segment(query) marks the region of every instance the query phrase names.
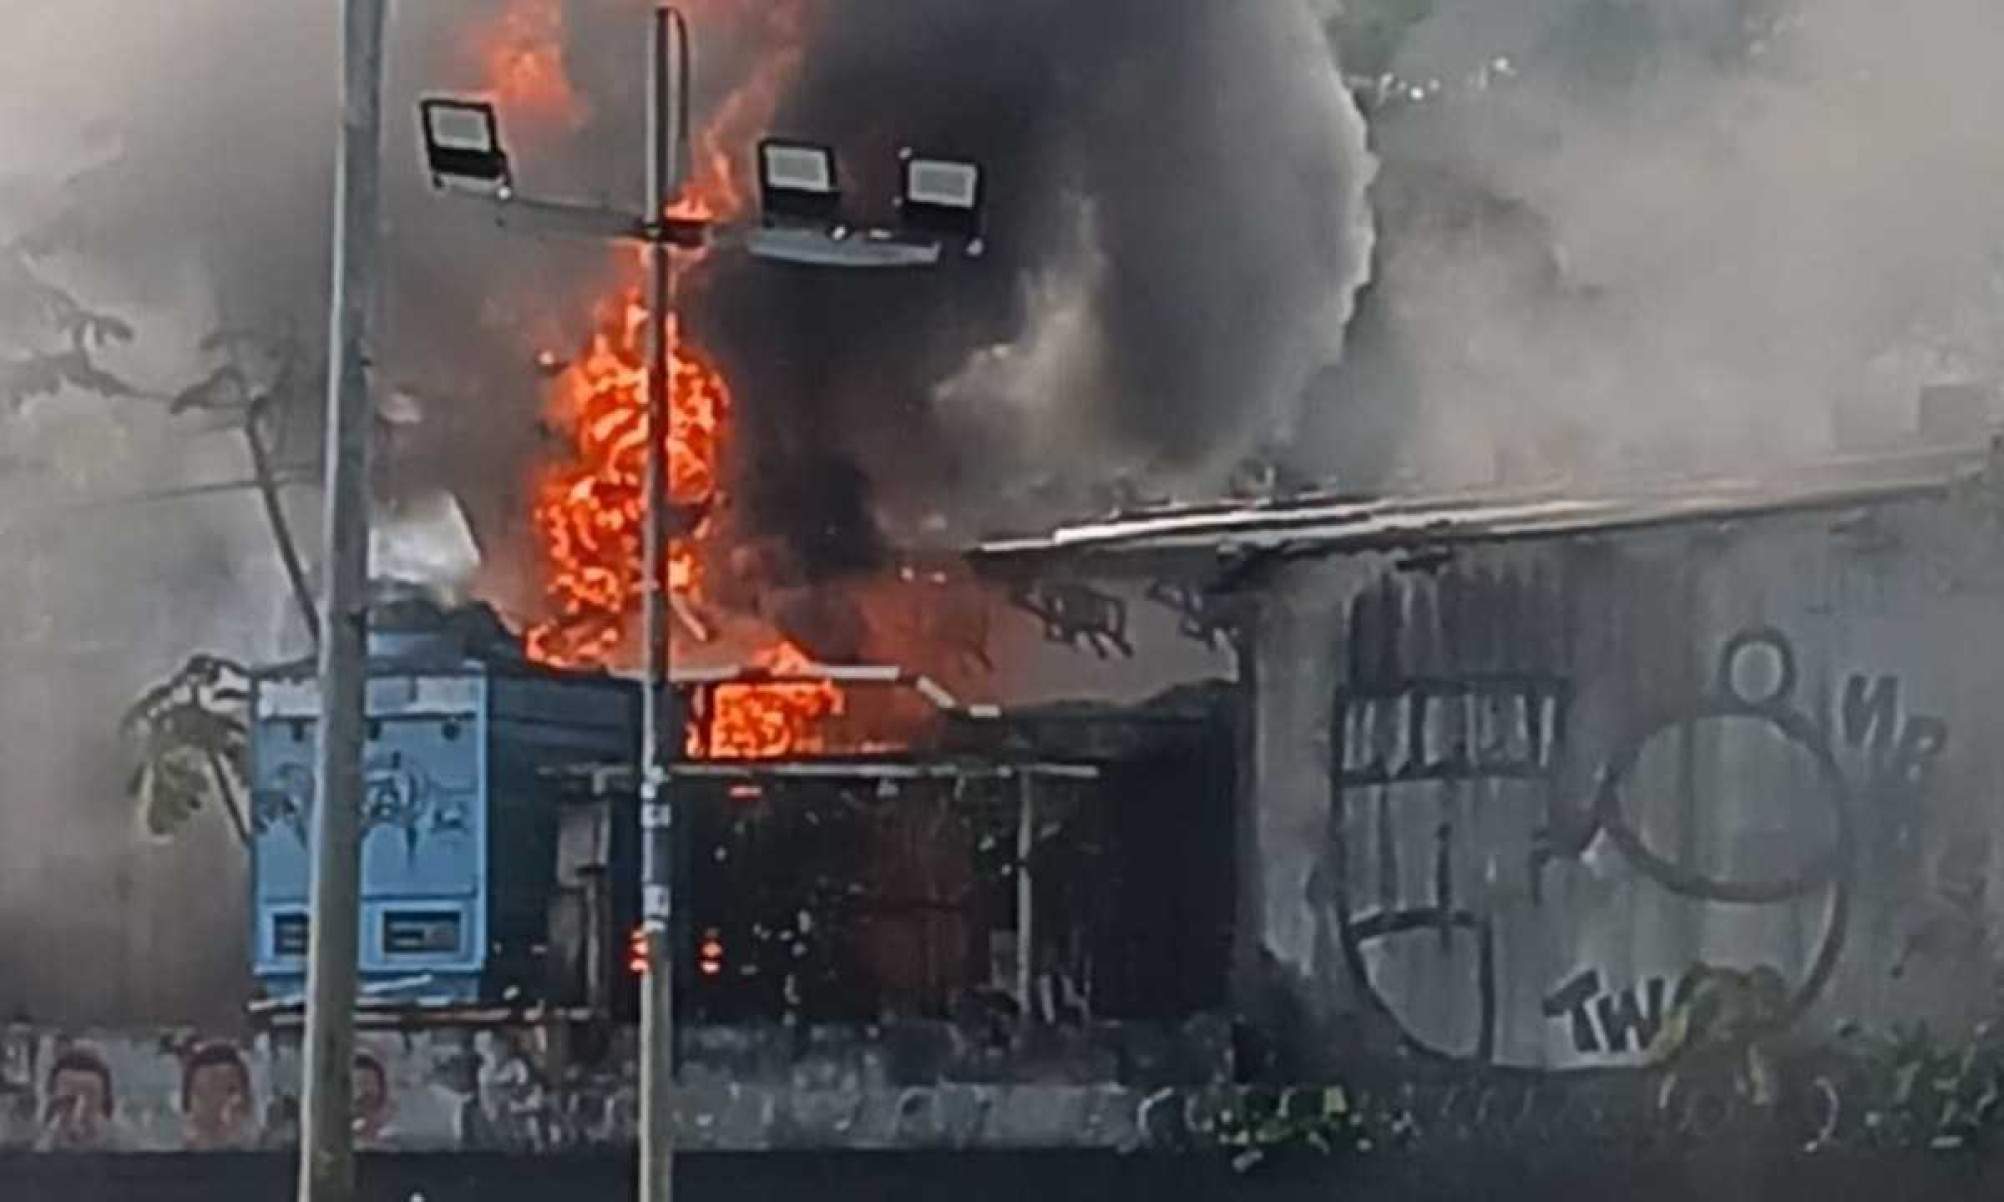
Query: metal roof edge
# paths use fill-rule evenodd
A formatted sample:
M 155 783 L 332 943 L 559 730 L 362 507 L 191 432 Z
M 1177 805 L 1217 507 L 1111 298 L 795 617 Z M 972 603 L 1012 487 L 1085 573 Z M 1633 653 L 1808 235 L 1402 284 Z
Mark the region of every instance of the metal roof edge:
M 2004 465 L 1995 446 L 1988 453 L 1972 448 L 1904 455 L 1833 460 L 1769 477 L 1716 477 L 1654 482 L 1625 492 L 1588 495 L 1549 489 L 1511 493 L 1468 493 L 1369 500 L 1305 500 L 1284 506 L 1263 502 L 1224 510 L 1213 504 L 1056 527 L 1044 535 L 995 539 L 975 545 L 968 554 L 977 565 L 997 569 L 1059 561 L 1116 569 L 1131 560 L 1204 557 L 1213 560 L 1244 554 L 1337 555 L 1538 538 L 1633 532 L 1648 528 L 1880 505 L 1939 496 Z

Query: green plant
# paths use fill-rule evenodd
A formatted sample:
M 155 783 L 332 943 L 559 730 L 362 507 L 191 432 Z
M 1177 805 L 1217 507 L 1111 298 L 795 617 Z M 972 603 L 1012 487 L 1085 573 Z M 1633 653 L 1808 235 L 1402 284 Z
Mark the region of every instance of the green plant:
M 119 730 L 134 753 L 135 763 L 126 785 L 148 832 L 157 837 L 171 837 L 214 800 L 229 818 L 240 840 L 247 845 L 251 838 L 250 821 L 240 801 L 247 772 L 248 730 L 246 711 L 249 697 L 244 668 L 229 661 L 198 655 L 169 679 L 144 693 L 123 715 Z
M 1314 1089 L 1291 1090 L 1284 1093 L 1253 1091 L 1243 1095 L 1200 1127 L 1200 1134 L 1208 1134 L 1219 1147 L 1231 1151 L 1235 1171 L 1248 1172 L 1274 1155 L 1291 1150 L 1309 1150 L 1324 1155 L 1371 1151 L 1373 1143 L 1362 1112 L 1341 1085 Z

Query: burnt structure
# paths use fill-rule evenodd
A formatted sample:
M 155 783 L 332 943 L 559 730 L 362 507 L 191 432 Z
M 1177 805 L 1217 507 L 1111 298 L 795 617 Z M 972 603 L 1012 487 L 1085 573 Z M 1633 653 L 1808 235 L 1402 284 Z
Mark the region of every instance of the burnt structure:
M 1103 1021 L 1178 1021 L 1223 1010 L 1229 946 L 1232 865 L 1210 853 L 1229 837 L 1234 748 L 1220 690 L 1208 690 L 1129 710 L 1084 705 L 957 721 L 939 751 L 921 758 L 681 765 L 676 779 L 692 824 L 688 873 L 696 978 L 691 999 L 700 1021 L 774 1021 L 794 1012 L 822 1021 L 943 1020 L 1008 1036 L 1019 1023 L 1080 1028 Z
M 1216 1078 L 1229 1072 L 1222 1038 L 1186 1039 L 1189 1023 L 1222 1022 L 1229 960 L 1233 861 L 1213 853 L 1229 843 L 1237 754 L 1229 689 L 1196 686 L 1132 708 L 1094 703 L 1005 711 L 960 709 L 933 685 L 868 671 L 875 688 L 918 688 L 942 711 L 919 744 L 894 754 L 676 763 L 679 992 L 691 1064 L 770 1042 L 778 1063 L 800 1062 L 790 1031 L 815 1031 L 822 1045 L 883 1049 L 923 1080 L 962 1073 Z M 416 597 L 384 598 L 372 616 L 368 809 L 363 850 L 363 1005 L 367 1023 L 405 1027 L 560 1022 L 602 1029 L 631 1021 L 635 996 L 629 938 L 637 911 L 636 807 L 630 775 L 638 723 L 637 686 L 600 673 L 559 673 L 532 666 L 484 608 L 445 613 Z M 306 839 L 313 797 L 310 761 L 318 702 L 308 664 L 256 673 L 253 694 L 253 964 L 262 992 L 252 1012 L 287 1025 L 296 1015 L 306 941 Z M 678 713 L 698 723 L 729 676 L 678 682 Z M 1141 1029 L 1165 1033 L 1138 1071 L 1122 1046 Z M 1022 1038 L 1035 1029 L 1059 1034 L 1057 1051 L 1028 1052 Z
M 1603 496 L 1513 495 L 1386 501 L 1329 496 L 1134 513 L 983 547 L 978 561 L 1031 597 L 1071 596 L 1064 613 L 1111 615 L 1146 596 L 1173 605 L 1193 637 L 1234 636 L 1248 724 L 1238 815 L 1237 1007 L 1284 1039 L 1265 1071 L 1293 1081 L 1391 1055 L 1486 1071 L 1615 1073 L 1660 1067 L 1707 1040 L 1821 1040 L 1842 1024 L 1871 1031 L 1924 1021 L 1937 1031 L 1968 1032 L 2000 1010 L 1996 785 L 2004 767 L 1978 730 L 1997 693 L 1996 606 L 2004 584 L 2004 509 L 1995 454 L 1945 452 L 1843 465 L 1760 481 L 1687 481 Z M 1704 1029 L 1707 999 L 1730 995 L 1736 1033 Z

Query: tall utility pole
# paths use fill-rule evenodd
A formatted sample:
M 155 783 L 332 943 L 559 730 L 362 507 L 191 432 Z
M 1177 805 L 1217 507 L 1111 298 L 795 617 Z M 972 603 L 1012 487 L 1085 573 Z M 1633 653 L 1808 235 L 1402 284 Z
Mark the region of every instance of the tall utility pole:
M 380 239 L 383 47 L 387 0 L 344 0 L 342 125 L 336 195 L 323 563 L 325 576 L 319 667 L 321 710 L 317 751 L 308 991 L 305 1035 L 300 1202 L 351 1202 L 356 1195 L 351 1105 L 359 914 L 359 848 L 365 721 L 369 517 L 368 460 L 373 421 L 369 375 L 369 333 Z
M 421 105 L 428 163 L 436 184 L 461 186 L 487 196 L 505 225 L 511 217 L 545 232 L 639 242 L 646 247 L 650 278 L 644 535 L 642 732 L 639 767 L 642 907 L 647 973 L 641 987 L 639 1190 L 640 1202 L 672 1202 L 675 1122 L 671 1101 L 675 1074 L 673 902 L 673 816 L 670 766 L 678 751 L 680 730 L 671 690 L 667 550 L 673 502 L 668 447 L 673 417 L 676 281 L 673 252 L 714 244 L 708 220 L 672 212 L 690 171 L 690 40 L 685 19 L 673 7 L 656 6 L 648 47 L 647 210 L 640 214 L 517 195 L 491 103 L 438 97 Z M 759 259 L 826 267 L 883 269 L 935 266 L 944 251 L 938 232 L 915 238 L 880 229 L 855 239 L 825 213 L 802 222 L 796 212 L 789 228 L 761 228 L 731 239 Z M 939 159 L 906 159 L 905 214 L 958 217 L 971 256 L 979 253 L 980 171 L 978 165 Z M 818 178 L 773 179 L 761 149 L 762 193 L 808 194 L 818 210 L 832 195 L 833 151 L 795 146 L 826 163 Z
M 639 1202 L 672 1202 L 674 1166 L 674 1121 L 670 1098 L 675 1073 L 673 915 L 673 812 L 669 795 L 669 764 L 676 752 L 670 723 L 675 709 L 669 700 L 670 646 L 666 569 L 667 521 L 671 501 L 667 444 L 672 426 L 675 343 L 675 270 L 669 237 L 670 211 L 684 182 L 688 81 L 688 35 L 679 13 L 665 6 L 655 9 L 649 52 L 650 95 L 647 156 L 648 226 L 656 232 L 648 244 L 650 283 L 646 505 L 645 509 L 643 726 L 641 763 L 642 895 L 647 971 L 641 987 Z

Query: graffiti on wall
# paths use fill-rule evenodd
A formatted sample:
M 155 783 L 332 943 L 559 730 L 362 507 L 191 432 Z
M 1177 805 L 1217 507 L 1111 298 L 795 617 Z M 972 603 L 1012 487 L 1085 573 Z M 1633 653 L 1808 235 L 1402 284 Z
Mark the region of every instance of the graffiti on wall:
M 1643 1052 L 1654 1046 L 1663 1028 L 1670 989 L 1667 980 L 1655 976 L 1637 987 L 1615 990 L 1604 989 L 1599 971 L 1590 968 L 1580 971 L 1546 999 L 1542 1012 L 1547 1018 L 1567 1020 L 1575 1050 L 1586 1055 L 1628 1051 Z
M 1564 736 L 1563 721 L 1568 698 L 1568 682 L 1554 677 L 1527 674 L 1405 681 L 1385 692 L 1363 691 L 1346 697 L 1341 784 L 1350 787 L 1382 785 L 1398 781 L 1426 781 L 1537 778 L 1550 772 Z
M 400 833 L 407 847 L 413 849 L 424 836 L 466 835 L 478 790 L 475 782 L 442 779 L 424 766 L 410 764 L 401 752 L 373 755 L 365 766 L 363 823 L 365 833 L 385 828 Z M 305 846 L 314 797 L 315 783 L 310 765 L 284 764 L 272 772 L 270 784 L 253 792 L 253 827 L 258 835 L 282 827 L 301 845 Z
M 1951 741 L 1948 721 L 1918 708 L 1900 676 L 1854 671 L 1824 704 L 1807 698 L 1795 644 L 1779 628 L 1749 628 L 1719 645 L 1711 678 L 1692 682 L 1679 701 L 1601 727 L 1593 746 L 1576 746 L 1581 718 L 1556 588 L 1537 578 L 1496 575 L 1409 587 L 1385 581 L 1354 602 L 1331 739 L 1336 812 L 1330 860 L 1312 886 L 1361 999 L 1415 1047 L 1457 1061 L 1545 1069 L 1646 1065 L 1695 1042 L 1787 1026 L 1830 990 L 1854 932 L 1863 806 L 1908 807 L 1931 787 Z

